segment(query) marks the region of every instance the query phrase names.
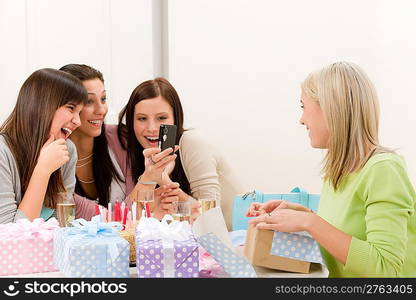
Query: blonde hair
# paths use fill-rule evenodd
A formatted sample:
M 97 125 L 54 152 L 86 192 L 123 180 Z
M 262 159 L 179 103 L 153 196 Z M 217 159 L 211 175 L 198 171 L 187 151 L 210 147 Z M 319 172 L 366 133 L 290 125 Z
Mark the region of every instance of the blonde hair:
M 343 177 L 362 168 L 367 161 L 373 154 L 392 151 L 379 145 L 378 133 L 379 125 L 379 106 L 377 94 L 371 81 L 360 67 L 354 64 L 346 62 L 337 62 L 310 74 L 301 85 L 302 92 L 313 100 L 318 101 L 328 124 L 329 132 L 329 139 L 328 150 L 324 159 L 323 173 L 325 180 L 330 180 L 335 190 L 338 188 Z

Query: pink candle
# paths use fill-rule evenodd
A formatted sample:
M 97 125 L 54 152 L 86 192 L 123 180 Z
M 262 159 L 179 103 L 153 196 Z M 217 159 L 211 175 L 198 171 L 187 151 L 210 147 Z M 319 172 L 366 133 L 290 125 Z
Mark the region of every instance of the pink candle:
M 146 217 L 150 217 L 149 218 L 151 217 L 150 213 L 150 209 L 149 204 L 148 202 L 145 202 L 145 211 Z

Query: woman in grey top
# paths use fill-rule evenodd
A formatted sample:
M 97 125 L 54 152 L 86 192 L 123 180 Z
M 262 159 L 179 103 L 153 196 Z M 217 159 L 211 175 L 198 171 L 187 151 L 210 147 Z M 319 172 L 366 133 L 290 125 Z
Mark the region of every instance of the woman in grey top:
M 75 184 L 75 166 L 77 159 L 74 145 L 67 140 L 69 136 L 80 124 L 79 114 L 88 97 L 87 93 L 80 80 L 73 76 L 64 72 L 53 69 L 40 69 L 32 74 L 24 83 L 20 90 L 15 107 L 11 114 L 0 128 L 0 223 L 13 222 L 21 218 L 33 219 L 41 216 L 41 212 L 44 207 L 55 210 L 58 194 L 67 190 L 73 192 Z

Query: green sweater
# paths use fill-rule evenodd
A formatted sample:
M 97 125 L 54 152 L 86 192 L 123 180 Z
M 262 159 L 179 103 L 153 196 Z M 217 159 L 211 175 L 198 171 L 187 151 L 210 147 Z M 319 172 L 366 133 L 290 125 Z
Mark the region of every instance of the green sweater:
M 342 180 L 339 190 L 335 191 L 328 181 L 325 182 L 322 191 L 318 214 L 328 222 L 337 228 L 352 236 L 345 266 L 321 247 L 322 255 L 328 268 L 330 277 L 416 277 L 416 215 L 414 214 L 416 206 L 416 195 L 413 187 L 406 173 L 404 160 L 398 154 L 384 153 L 372 156 L 361 170 L 346 177 Z

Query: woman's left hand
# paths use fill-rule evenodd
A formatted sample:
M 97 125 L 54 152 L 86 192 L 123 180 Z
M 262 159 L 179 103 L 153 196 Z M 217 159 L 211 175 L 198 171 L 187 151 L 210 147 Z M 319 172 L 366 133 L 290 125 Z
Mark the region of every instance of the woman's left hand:
M 269 214 L 264 214 L 260 216 L 249 221 L 250 224 L 255 225 L 259 229 L 272 230 L 284 232 L 291 232 L 308 231 L 309 226 L 312 213 L 308 212 L 291 209 L 284 209 L 286 208 L 276 210 Z
M 179 200 L 179 195 L 181 191 L 178 183 L 171 183 L 162 186 L 155 190 L 155 215 L 160 218 L 167 214 L 172 214 L 172 202 Z

